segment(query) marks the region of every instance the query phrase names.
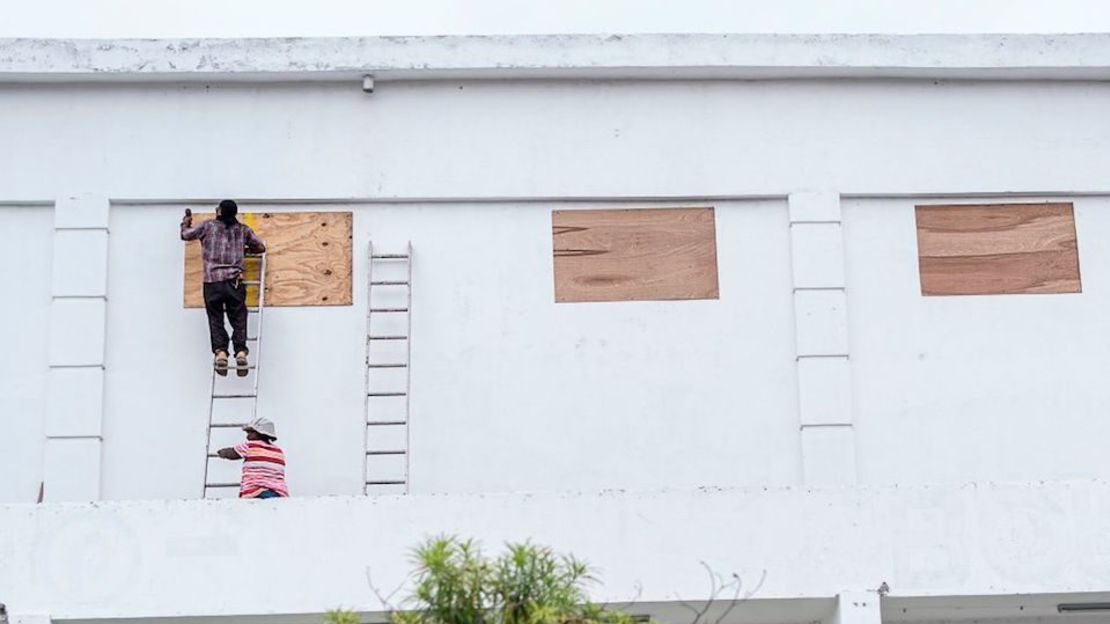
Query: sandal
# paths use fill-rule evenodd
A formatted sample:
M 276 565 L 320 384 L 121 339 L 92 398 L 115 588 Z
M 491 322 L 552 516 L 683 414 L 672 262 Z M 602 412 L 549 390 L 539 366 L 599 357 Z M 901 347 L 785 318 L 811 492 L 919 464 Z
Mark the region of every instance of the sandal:
M 216 373 L 221 376 L 226 376 L 228 371 L 228 354 L 223 351 L 218 351 L 215 355 L 214 365 Z

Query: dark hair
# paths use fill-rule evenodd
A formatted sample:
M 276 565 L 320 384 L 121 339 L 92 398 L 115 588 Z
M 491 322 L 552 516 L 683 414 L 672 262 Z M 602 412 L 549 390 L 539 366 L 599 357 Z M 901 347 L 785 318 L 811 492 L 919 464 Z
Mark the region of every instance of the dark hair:
M 252 432 L 256 434 L 259 438 L 268 443 L 273 443 L 277 438 L 261 432 L 253 428 L 245 428 L 244 431 Z
M 228 199 L 224 199 L 219 204 L 219 208 L 221 213 L 228 213 L 233 216 L 237 214 L 238 208 L 237 204 L 234 200 Z
M 234 200 L 226 199 L 219 202 L 219 208 L 218 219 L 228 225 L 233 225 L 236 221 L 235 215 L 237 214 L 238 208 L 236 203 Z

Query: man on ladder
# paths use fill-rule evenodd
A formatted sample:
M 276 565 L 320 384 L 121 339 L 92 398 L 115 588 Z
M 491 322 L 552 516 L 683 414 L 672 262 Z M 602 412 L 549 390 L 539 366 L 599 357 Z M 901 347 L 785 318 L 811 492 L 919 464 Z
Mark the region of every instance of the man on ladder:
M 232 447 L 222 448 L 216 452 L 219 457 L 230 460 L 244 460 L 239 498 L 261 498 L 288 497 L 288 490 L 285 480 L 285 460 L 283 450 L 274 443 L 277 439 L 274 423 L 264 418 L 257 418 L 242 427 L 246 434 L 246 440 Z
M 235 352 L 237 375 L 244 378 L 248 373 L 247 321 L 246 286 L 242 281 L 245 252 L 264 253 L 266 249 L 263 241 L 246 225 L 236 220 L 237 204 L 232 200 L 222 200 L 216 211 L 217 217 L 193 228 L 191 210 L 186 209 L 181 225 L 180 236 L 183 241 L 199 239 L 202 247 L 203 279 L 203 296 L 209 324 L 211 347 L 215 356 L 214 365 L 218 375 L 226 376 L 228 368 L 228 336 L 224 322 L 225 313 L 232 327 L 231 339 Z

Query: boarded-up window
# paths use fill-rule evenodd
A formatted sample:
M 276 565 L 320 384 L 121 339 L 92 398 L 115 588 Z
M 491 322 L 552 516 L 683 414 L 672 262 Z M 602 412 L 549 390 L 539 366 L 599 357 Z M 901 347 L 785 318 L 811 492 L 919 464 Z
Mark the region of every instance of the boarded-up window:
M 352 305 L 352 212 L 297 212 L 292 213 L 239 213 L 239 219 L 252 228 L 267 245 L 266 306 L 289 306 Z M 189 241 L 185 248 L 184 307 L 203 307 L 201 258 L 199 241 Z M 248 304 L 254 305 L 257 297 L 255 288 L 248 288 Z M 214 215 L 195 215 L 194 226 Z M 256 269 L 248 262 L 248 273 Z
M 676 208 L 668 209 L 560 210 L 552 212 L 555 294 L 556 302 L 704 299 L 718 299 L 718 286 L 714 212 L 712 208 Z
M 1081 293 L 1081 287 L 1073 209 L 1071 203 L 1043 203 L 1037 204 L 950 205 L 924 205 L 916 207 L 916 215 L 920 280 L 922 295 L 969 295 L 992 294 Z

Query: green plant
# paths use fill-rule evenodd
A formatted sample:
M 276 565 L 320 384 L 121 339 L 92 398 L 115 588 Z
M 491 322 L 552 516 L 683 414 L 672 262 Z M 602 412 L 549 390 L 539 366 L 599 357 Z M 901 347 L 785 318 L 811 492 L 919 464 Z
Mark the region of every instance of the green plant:
M 344 609 L 333 609 L 325 612 L 324 620 L 326 624 L 359 624 L 359 615 L 353 611 Z
M 393 613 L 394 624 L 633 624 L 634 617 L 620 611 L 607 609 L 589 601 L 586 586 L 595 581 L 586 565 L 570 556 L 556 555 L 551 549 L 530 543 L 509 544 L 505 553 L 492 560 L 484 556 L 474 541 L 438 536 L 415 549 L 415 588 L 403 604 L 405 608 Z M 352 624 L 348 622 L 329 622 L 329 624 Z
M 414 550 L 413 590 L 402 602 L 403 609 L 394 609 L 391 598 L 401 587 L 384 597 L 374 585 L 367 570 L 367 582 L 390 612 L 390 624 L 656 624 L 652 619 L 590 602 L 586 589 L 595 580 L 586 564 L 568 555 L 557 555 L 551 549 L 527 542 L 507 545 L 507 551 L 493 560 L 484 556 L 475 541 L 445 536 L 428 540 Z M 690 602 L 679 600 L 680 605 L 690 611 L 693 617 L 689 624 L 721 624 L 735 608 L 760 590 L 767 576 L 765 569 L 754 588 L 746 591 L 738 573 L 722 576 L 702 561 L 709 578 L 709 591 L 707 599 Z M 332 610 L 325 615 L 325 624 L 359 624 L 359 616 L 352 611 Z

